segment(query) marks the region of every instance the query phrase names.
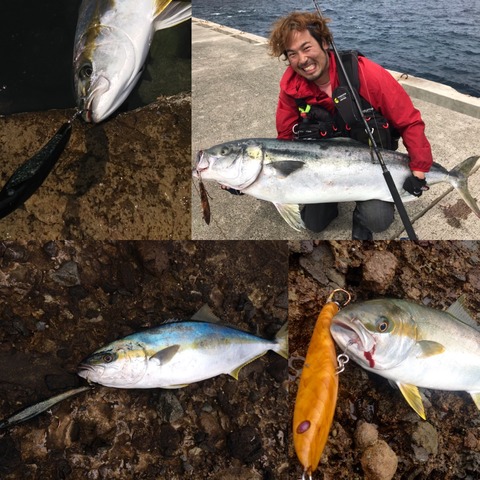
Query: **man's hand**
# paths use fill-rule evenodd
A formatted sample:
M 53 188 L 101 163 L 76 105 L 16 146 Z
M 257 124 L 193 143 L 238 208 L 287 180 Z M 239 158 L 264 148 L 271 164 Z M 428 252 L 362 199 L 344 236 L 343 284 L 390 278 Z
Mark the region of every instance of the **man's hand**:
M 412 174 L 412 175 L 408 177 L 405 181 L 403 185 L 404 190 L 417 197 L 420 197 L 424 191 L 429 189 L 426 182 L 425 178 L 422 179 Z

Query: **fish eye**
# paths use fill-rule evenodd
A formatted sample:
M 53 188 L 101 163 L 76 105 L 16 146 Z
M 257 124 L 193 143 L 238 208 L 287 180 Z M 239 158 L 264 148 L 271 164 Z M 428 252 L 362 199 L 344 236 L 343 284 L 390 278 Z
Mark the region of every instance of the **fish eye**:
M 376 327 L 377 331 L 381 333 L 384 333 L 389 330 L 390 324 L 389 320 L 385 317 L 380 317 L 378 321 L 376 323 Z
M 230 152 L 230 148 L 228 147 L 222 147 L 221 151 L 220 149 L 220 154 L 223 156 L 225 156 L 229 154 Z
M 111 363 L 115 358 L 115 356 L 113 354 L 109 353 L 105 354 L 104 354 L 102 358 L 105 363 Z
M 84 80 L 88 79 L 92 76 L 93 72 L 93 68 L 91 64 L 85 64 L 80 68 L 79 73 L 79 75 L 80 79 Z

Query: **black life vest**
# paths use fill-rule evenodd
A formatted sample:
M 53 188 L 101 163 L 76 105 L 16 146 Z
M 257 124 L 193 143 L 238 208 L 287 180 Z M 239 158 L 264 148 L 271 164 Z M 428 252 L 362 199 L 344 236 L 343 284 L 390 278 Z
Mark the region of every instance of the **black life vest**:
M 300 115 L 300 122 L 294 127 L 295 139 L 300 140 L 316 140 L 335 137 L 349 137 L 367 144 L 369 143 L 369 137 L 366 131 L 362 120 L 359 116 L 347 85 L 348 85 L 341 69 L 338 68 L 339 85 L 332 94 L 336 111 L 334 115 L 320 105 L 308 105 L 305 98 L 295 99 Z M 399 133 L 391 126 L 386 118 L 373 108 L 369 102 L 359 95 L 358 56 L 362 54 L 354 50 L 338 52 L 355 94 L 359 100 L 363 113 L 372 132 L 378 146 L 385 149 L 394 150 L 398 148 Z

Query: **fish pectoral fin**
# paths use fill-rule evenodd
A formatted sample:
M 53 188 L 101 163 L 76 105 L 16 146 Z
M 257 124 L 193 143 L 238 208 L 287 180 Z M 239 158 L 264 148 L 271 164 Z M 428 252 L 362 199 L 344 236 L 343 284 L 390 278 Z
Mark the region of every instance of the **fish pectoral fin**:
M 191 18 L 192 15 L 191 10 L 191 3 L 192 2 L 163 0 L 155 0 L 156 7 L 155 12 L 154 26 L 155 30 L 159 30 L 169 28 L 177 25 Z
M 479 410 L 480 410 L 480 392 L 467 392 L 471 395 L 474 402 Z
M 172 360 L 172 359 L 178 351 L 180 347 L 180 345 L 172 345 L 155 353 L 155 354 L 150 357 L 150 360 L 155 360 L 159 362 L 159 366 L 165 365 L 167 363 Z
M 404 384 L 396 382 L 399 389 L 408 403 L 422 419 L 426 420 L 426 415 L 424 409 L 423 403 L 418 388 L 414 385 Z
M 250 363 L 263 356 L 266 352 L 264 352 L 250 359 L 241 365 L 237 367 L 231 372 L 229 372 L 229 375 L 233 377 L 236 380 L 238 380 L 239 373 L 241 369 Z
M 441 344 L 433 341 L 424 340 L 417 343 L 420 348 L 420 353 L 416 356 L 419 358 L 425 358 L 440 354 L 445 351 L 445 347 Z
M 289 226 L 298 231 L 305 229 L 305 225 L 301 217 L 299 205 L 297 204 L 285 204 L 273 203 L 282 217 L 288 224 Z
M 173 385 L 163 386 L 160 388 L 165 389 L 177 389 L 186 387 L 191 384 L 179 384 L 177 385 Z
M 269 164 L 276 172 L 278 177 L 285 178 L 291 174 L 305 166 L 305 163 L 301 161 L 286 160 L 282 161 L 273 162 Z

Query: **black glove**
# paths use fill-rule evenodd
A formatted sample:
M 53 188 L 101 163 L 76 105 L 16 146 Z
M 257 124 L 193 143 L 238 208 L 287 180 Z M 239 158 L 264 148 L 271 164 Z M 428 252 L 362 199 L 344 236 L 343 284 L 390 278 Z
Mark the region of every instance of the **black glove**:
M 429 189 L 425 179 L 420 179 L 412 174 L 412 175 L 408 177 L 405 181 L 403 185 L 403 189 L 416 197 L 420 197 L 424 191 Z

